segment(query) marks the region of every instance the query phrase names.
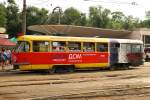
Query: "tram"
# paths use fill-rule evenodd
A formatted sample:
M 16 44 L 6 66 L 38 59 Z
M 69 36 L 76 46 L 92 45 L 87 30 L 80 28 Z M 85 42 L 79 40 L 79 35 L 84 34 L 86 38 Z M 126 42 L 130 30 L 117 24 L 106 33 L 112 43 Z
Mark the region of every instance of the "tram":
M 143 62 L 143 42 L 139 40 L 120 39 L 98 38 L 93 37 L 91 38 L 87 37 L 83 37 L 55 36 L 30 35 L 26 35 L 18 37 L 18 40 L 17 45 L 15 50 L 12 54 L 12 61 L 14 68 L 14 69 L 18 69 L 26 71 L 31 70 L 48 70 L 52 72 L 57 72 L 57 70 L 67 70 L 71 72 L 72 72 L 76 69 L 98 68 L 108 68 L 113 69 L 118 67 L 122 67 L 137 66 L 141 65 Z

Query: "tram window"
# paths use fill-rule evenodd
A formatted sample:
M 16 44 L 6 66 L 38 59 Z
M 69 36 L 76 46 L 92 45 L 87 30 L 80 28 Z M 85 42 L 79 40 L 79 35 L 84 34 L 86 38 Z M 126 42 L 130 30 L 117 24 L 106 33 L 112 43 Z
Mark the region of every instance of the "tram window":
M 74 52 L 80 52 L 81 50 L 81 43 L 79 42 L 68 42 L 68 47 L 69 51 Z
M 86 52 L 94 52 L 95 50 L 95 43 L 86 42 L 84 43 L 83 44 L 83 51 Z
M 97 43 L 97 51 L 100 52 L 107 52 L 108 50 L 108 44 L 106 43 Z
M 30 47 L 29 42 L 25 41 L 18 41 L 15 51 L 18 52 L 29 52 L 30 51 Z
M 130 53 L 131 51 L 131 44 L 127 44 L 126 47 L 126 48 L 127 51 L 125 52 Z
M 111 43 L 110 46 L 110 52 L 113 53 L 118 53 L 120 46 L 120 44 L 118 43 Z
M 140 53 L 141 51 L 141 45 L 135 44 L 133 44 L 132 47 L 132 52 L 135 53 Z
M 48 47 L 49 49 L 48 45 L 49 47 L 49 42 L 47 41 L 33 41 L 33 52 L 48 52 Z
M 62 41 L 56 41 L 52 42 L 52 51 L 55 52 L 62 52 L 66 51 L 66 42 Z

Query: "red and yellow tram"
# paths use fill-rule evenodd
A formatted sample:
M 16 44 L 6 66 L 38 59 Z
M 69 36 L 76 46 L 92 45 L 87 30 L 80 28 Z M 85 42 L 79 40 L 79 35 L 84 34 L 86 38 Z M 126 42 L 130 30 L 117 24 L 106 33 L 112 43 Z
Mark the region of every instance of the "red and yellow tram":
M 143 61 L 143 52 L 142 41 L 134 40 L 120 39 L 98 38 L 76 37 L 51 36 L 29 35 L 25 35 L 23 36 L 18 37 L 18 41 L 17 46 L 15 50 L 16 51 L 12 53 L 12 58 L 13 64 L 15 69 L 18 68 L 21 70 L 50 70 L 54 72 L 57 70 L 62 69 L 66 69 L 70 71 L 73 71 L 74 69 L 95 68 L 110 68 L 116 66 L 124 66 L 137 65 L 141 65 Z M 133 57 L 137 57 L 138 58 L 134 61 Z

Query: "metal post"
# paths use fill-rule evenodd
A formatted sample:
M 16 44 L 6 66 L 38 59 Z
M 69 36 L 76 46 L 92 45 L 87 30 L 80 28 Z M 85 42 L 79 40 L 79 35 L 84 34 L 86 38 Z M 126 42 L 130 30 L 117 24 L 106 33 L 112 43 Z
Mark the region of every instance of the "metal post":
M 60 22 L 61 14 L 60 9 L 59 8 L 59 13 L 58 24 L 62 23 Z
M 23 13 L 22 26 L 22 31 L 25 36 L 26 32 L 26 0 L 23 0 Z
M 61 7 L 56 7 L 54 8 L 52 13 L 56 12 L 54 11 L 58 9 L 59 13 L 58 18 L 58 24 L 61 24 L 61 14 L 62 10 Z

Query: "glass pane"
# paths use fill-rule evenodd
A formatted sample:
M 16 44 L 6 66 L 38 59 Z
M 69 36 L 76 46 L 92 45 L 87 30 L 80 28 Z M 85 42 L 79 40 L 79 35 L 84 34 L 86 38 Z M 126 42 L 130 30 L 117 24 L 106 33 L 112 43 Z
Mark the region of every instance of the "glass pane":
M 69 51 L 74 52 L 80 52 L 81 50 L 81 43 L 77 42 L 70 42 L 69 41 L 68 46 Z
M 130 53 L 131 51 L 131 45 L 129 44 L 127 44 L 127 53 Z
M 49 47 L 49 42 L 45 41 L 33 41 L 33 52 L 48 52 L 48 47 L 49 49 L 48 45 Z
M 83 43 L 83 52 L 94 52 L 95 50 L 95 43 L 86 42 L 88 43 Z
M 150 36 L 145 36 L 145 44 L 150 44 Z
M 17 44 L 15 51 L 18 52 L 29 52 L 30 48 L 30 46 L 28 42 L 26 41 L 18 41 Z
M 132 45 L 132 52 L 135 53 L 140 53 L 141 51 L 141 45 L 137 45 L 136 44 Z
M 52 51 L 55 52 L 62 52 L 66 51 L 66 42 L 62 41 L 54 41 L 56 42 L 52 42 Z
M 113 53 L 118 53 L 120 46 L 120 44 L 118 43 L 111 43 L 110 46 L 110 52 Z
M 97 51 L 100 52 L 107 52 L 108 50 L 108 44 L 106 43 L 97 43 Z

